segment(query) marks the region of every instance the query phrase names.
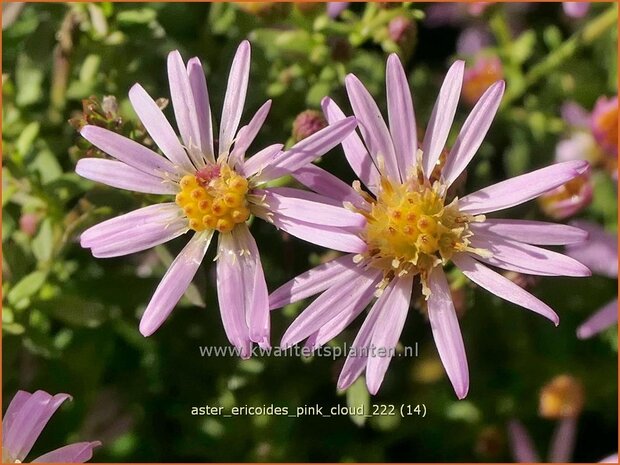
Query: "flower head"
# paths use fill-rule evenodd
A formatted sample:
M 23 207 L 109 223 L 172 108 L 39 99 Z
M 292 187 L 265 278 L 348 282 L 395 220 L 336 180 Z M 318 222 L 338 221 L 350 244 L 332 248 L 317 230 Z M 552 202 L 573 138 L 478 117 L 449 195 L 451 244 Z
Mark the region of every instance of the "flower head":
M 2 463 L 19 463 L 23 462 L 46 425 L 56 411 L 64 401 L 72 398 L 67 394 L 58 394 L 53 396 L 44 391 L 39 390 L 31 394 L 25 391 L 17 391 L 3 417 L 2 429 L 3 433 L 2 456 Z M 59 462 L 82 463 L 92 459 L 93 449 L 102 444 L 98 442 L 81 442 L 68 445 L 47 453 L 35 459 L 34 462 Z
M 253 214 L 286 229 L 286 214 L 280 212 L 279 206 L 298 193 L 294 189 L 278 192 L 280 204 L 268 203 L 267 194 L 276 195 L 260 187 L 266 182 L 300 168 L 335 147 L 356 125 L 354 118 L 326 127 L 284 152 L 280 144 L 271 145 L 246 159 L 248 150 L 263 125 L 272 103 L 267 100 L 246 126 L 239 128 L 248 86 L 250 66 L 250 44 L 245 40 L 239 47 L 232 64 L 220 122 L 218 144 L 214 141 L 211 109 L 205 76 L 199 60 L 193 57 L 186 65 L 176 50 L 168 55 L 168 69 L 171 98 L 181 141 L 155 102 L 138 83 L 128 92 L 131 103 L 152 139 L 163 152 L 162 156 L 135 142 L 100 127 L 86 125 L 81 131 L 82 136 L 114 159 L 80 159 L 75 170 L 82 176 L 115 187 L 139 192 L 171 196 L 171 201 L 151 205 L 101 223 L 85 231 L 81 237 L 81 245 L 91 249 L 95 257 L 116 257 L 144 250 L 192 231 L 193 236 L 171 265 L 156 290 L 141 319 L 140 330 L 145 337 L 153 334 L 166 319 L 187 289 L 206 253 L 212 238 L 218 232 L 217 287 L 222 321 L 229 340 L 244 357 L 249 356 L 252 342 L 269 345 L 269 316 L 266 284 L 257 246 L 245 221 Z M 297 201 L 296 197 L 286 204 L 288 208 Z
M 465 397 L 470 384 L 464 346 L 444 269 L 451 262 L 474 282 L 498 296 L 545 316 L 557 324 L 558 317 L 552 309 L 519 286 L 487 266 L 534 275 L 586 276 L 590 271 L 576 260 L 538 246 L 572 243 L 582 241 L 586 234 L 578 228 L 532 221 L 489 219 L 484 215 L 523 203 L 578 176 L 588 165 L 582 161 L 558 164 L 501 182 L 460 198 L 448 198 L 448 189 L 465 169 L 479 148 L 499 106 L 504 89 L 503 81 L 493 84 L 475 105 L 441 168 L 438 180 L 430 181 L 447 141 L 461 91 L 465 63 L 457 61 L 449 70 L 430 118 L 422 145 L 418 148 L 413 104 L 404 70 L 396 54 L 388 58 L 386 78 L 389 128 L 374 101 L 361 82 L 353 74 L 346 77 L 347 92 L 363 138 L 351 133 L 342 143 L 348 161 L 367 191 L 357 181 L 352 188 L 317 167 L 301 169 L 296 175 L 298 180 L 315 191 L 345 204 L 365 220 L 355 231 L 366 246 L 359 253 L 346 255 L 313 269 L 281 287 L 270 296 L 270 307 L 276 308 L 318 293 L 322 293 L 291 325 L 282 339 L 282 345 L 288 346 L 306 339 L 309 346 L 319 346 L 334 338 L 345 328 L 377 297 L 363 323 L 340 375 L 338 387 L 344 390 L 365 371 L 369 391 L 374 394 L 380 387 L 407 316 L 414 280 L 421 281 L 433 334 L 441 360 L 459 398 Z M 331 99 L 324 99 L 323 106 L 328 122 L 335 123 L 345 116 Z

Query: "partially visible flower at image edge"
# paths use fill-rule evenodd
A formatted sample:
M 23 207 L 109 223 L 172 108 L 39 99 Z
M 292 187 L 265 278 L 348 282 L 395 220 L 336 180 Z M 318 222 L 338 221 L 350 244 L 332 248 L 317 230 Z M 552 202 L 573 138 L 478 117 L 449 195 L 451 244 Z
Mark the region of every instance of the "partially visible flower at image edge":
M 588 239 L 583 243 L 567 245 L 566 250 L 567 254 L 588 266 L 594 274 L 618 279 L 618 258 L 617 235 L 609 233 L 596 224 L 580 220 L 569 223 L 588 232 Z M 577 336 L 581 339 L 589 339 L 617 323 L 618 319 L 618 299 L 616 298 L 606 304 L 579 326 L 577 330 Z
M 25 391 L 18 391 L 11 401 L 4 415 L 2 425 L 2 463 L 22 463 L 52 416 L 63 402 L 72 398 L 67 394 L 58 394 L 53 396 L 44 391 L 40 390 L 31 394 Z M 68 445 L 47 453 L 33 460 L 32 462 L 61 463 L 84 463 L 92 458 L 94 448 L 102 444 L 97 441 L 92 442 L 81 442 Z
M 462 336 L 443 266 L 452 262 L 473 282 L 502 298 L 544 316 L 557 325 L 560 319 L 550 307 L 508 279 L 485 265 L 525 274 L 551 276 L 588 276 L 591 272 L 576 260 L 537 245 L 561 245 L 583 241 L 587 233 L 575 227 L 543 222 L 485 218 L 485 214 L 506 209 L 533 199 L 579 175 L 589 166 L 584 160 L 560 163 L 492 185 L 461 198 L 447 199 L 448 189 L 465 169 L 479 148 L 499 106 L 504 90 L 504 81 L 495 82 L 484 94 L 472 110 L 438 174 L 438 164 L 450 132 L 463 82 L 464 62 L 456 61 L 448 72 L 431 115 L 420 152 L 418 145 L 412 99 L 403 67 L 396 55 L 388 57 L 386 77 L 389 130 L 376 103 L 357 77 L 351 74 L 346 77 L 347 92 L 363 139 L 354 132 L 341 143 L 349 164 L 372 195 L 363 190 L 359 181 L 350 186 L 315 165 L 299 169 L 295 176 L 301 183 L 358 213 L 366 222 L 355 231 L 367 246 L 361 253 L 344 255 L 294 278 L 271 294 L 269 306 L 273 309 L 321 293 L 292 323 L 282 338 L 281 345 L 287 347 L 305 340 L 308 347 L 319 347 L 339 335 L 377 297 L 354 340 L 338 381 L 338 389 L 347 389 L 365 370 L 367 387 L 373 395 L 379 390 L 407 317 L 415 276 L 421 280 L 432 331 L 440 357 L 458 398 L 465 398 L 469 388 L 468 366 Z M 330 125 L 346 117 L 330 98 L 323 100 L 323 108 Z M 369 353 L 371 347 L 383 349 L 380 355 Z
M 267 288 L 257 245 L 246 223 L 252 213 L 288 232 L 324 246 L 352 252 L 359 249 L 361 240 L 350 234 L 340 234 L 353 239 L 342 245 L 330 235 L 323 240 L 322 229 L 334 227 L 349 227 L 361 224 L 357 216 L 341 207 L 314 203 L 319 196 L 296 189 L 279 188 L 265 189 L 261 185 L 306 165 L 338 145 L 357 125 L 353 116 L 319 130 L 283 153 L 281 144 L 274 144 L 246 159 L 246 152 L 262 127 L 271 106 L 271 100 L 265 103 L 247 125 L 237 131 L 244 107 L 250 71 L 250 43 L 245 41 L 240 44 L 232 64 L 223 106 L 218 144 L 214 143 L 211 111 L 206 80 L 200 61 L 193 57 L 186 65 L 176 50 L 168 55 L 168 72 L 173 109 L 183 144 L 156 103 L 138 83 L 130 89 L 129 98 L 140 120 L 165 157 L 131 140 L 100 127 L 84 126 L 80 135 L 116 160 L 88 158 L 79 160 L 75 172 L 86 178 L 118 188 L 138 192 L 174 196 L 174 201 L 151 205 L 103 222 L 85 231 L 80 238 L 81 245 L 92 250 L 94 257 L 117 257 L 144 250 L 169 241 L 191 230 L 195 233 L 170 266 L 156 290 L 140 321 L 140 331 L 145 337 L 153 334 L 164 322 L 187 289 L 202 262 L 215 232 L 219 232 L 217 263 L 217 289 L 222 322 L 229 341 L 237 347 L 242 357 L 250 357 L 252 342 L 269 347 L 270 329 Z M 214 145 L 218 145 L 216 159 Z

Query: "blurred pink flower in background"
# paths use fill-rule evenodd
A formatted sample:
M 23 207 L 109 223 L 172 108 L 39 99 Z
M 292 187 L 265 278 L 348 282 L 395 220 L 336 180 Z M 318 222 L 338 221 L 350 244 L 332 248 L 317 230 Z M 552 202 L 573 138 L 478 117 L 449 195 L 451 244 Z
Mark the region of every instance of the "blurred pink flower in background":
M 462 91 L 463 99 L 470 105 L 474 105 L 482 96 L 487 89 L 494 83 L 504 78 L 503 67 L 501 61 L 497 55 L 487 55 L 479 54 L 474 60 L 474 64 L 466 67 L 464 74 Z
M 609 98 L 602 96 L 597 100 L 591 115 L 591 126 L 593 135 L 600 146 L 608 155 L 617 157 L 618 153 L 618 97 L 616 96 Z
M 327 2 L 327 12 L 328 16 L 334 19 L 336 18 L 349 6 L 350 2 Z
M 571 224 L 588 232 L 589 236 L 585 243 L 566 245 L 566 253 L 589 267 L 594 274 L 618 279 L 618 259 L 617 236 L 609 233 L 596 224 L 584 221 L 575 221 Z M 577 329 L 577 336 L 581 339 L 587 339 L 616 324 L 618 320 L 618 302 L 616 298 L 598 310 Z
M 44 391 L 40 390 L 32 394 L 25 391 L 18 391 L 11 401 L 4 415 L 2 425 L 2 463 L 19 463 L 23 462 L 43 430 L 53 415 L 63 402 L 72 398 L 67 394 L 58 394 L 53 396 Z M 62 463 L 84 463 L 92 458 L 94 448 L 100 446 L 101 442 L 81 442 L 68 445 L 47 453 L 33 460 L 33 462 Z
M 590 2 L 585 1 L 583 2 L 562 2 L 562 7 L 566 15 L 572 18 L 582 18 L 587 15 L 590 8 Z
M 600 97 L 597 102 L 591 114 L 574 102 L 568 102 L 563 105 L 561 112 L 564 120 L 569 126 L 569 137 L 561 140 L 557 145 L 555 156 L 556 162 L 563 162 L 571 160 L 587 160 L 593 168 L 602 167 L 612 175 L 613 179 L 617 180 L 617 113 L 618 107 L 617 96 L 612 98 Z M 544 213 L 553 219 L 563 219 L 573 216 L 581 211 L 591 203 L 593 194 L 593 186 L 590 169 L 577 178 L 541 196 L 539 200 L 539 204 Z
M 591 171 L 589 168 L 577 177 L 558 187 L 540 196 L 538 202 L 544 213 L 551 218 L 558 220 L 567 218 L 573 216 L 585 208 L 591 203 L 593 195 L 593 188 L 591 178 Z
M 37 230 L 40 219 L 39 215 L 31 212 L 27 212 L 22 214 L 19 220 L 19 224 L 20 230 L 30 237 L 34 236 Z

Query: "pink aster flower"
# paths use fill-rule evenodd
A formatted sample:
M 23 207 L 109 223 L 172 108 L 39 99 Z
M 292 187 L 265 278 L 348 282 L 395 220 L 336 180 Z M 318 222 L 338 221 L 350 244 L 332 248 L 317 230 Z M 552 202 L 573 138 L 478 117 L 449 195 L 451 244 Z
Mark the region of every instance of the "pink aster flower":
M 584 239 L 586 233 L 575 227 L 540 222 L 486 218 L 486 214 L 506 209 L 535 198 L 577 176 L 587 167 L 587 162 L 577 161 L 557 164 L 495 184 L 461 198 L 448 198 L 448 190 L 470 162 L 481 144 L 498 108 L 504 89 L 503 81 L 496 82 L 485 92 L 465 122 L 443 165 L 438 163 L 447 141 L 461 91 L 465 63 L 458 61 L 449 69 L 430 118 L 422 145 L 418 148 L 413 104 L 405 73 L 397 55 L 388 58 L 386 79 L 389 128 L 371 96 L 356 76 L 349 74 L 346 79 L 346 88 L 362 137 L 353 132 L 342 143 L 348 162 L 368 191 L 363 190 L 358 180 L 351 187 L 318 167 L 311 165 L 297 171 L 296 178 L 314 191 L 346 205 L 366 220 L 359 228 L 346 228 L 347 233 L 354 232 L 364 245 L 358 253 L 348 254 L 308 271 L 276 290 L 270 297 L 270 307 L 275 308 L 321 293 L 319 297 L 296 318 L 282 338 L 282 346 L 289 346 L 304 340 L 313 347 L 325 344 L 347 327 L 377 297 L 362 325 L 340 375 L 338 387 L 345 390 L 365 371 L 368 390 L 374 394 L 379 389 L 408 314 L 414 280 L 419 280 L 423 288 L 432 331 L 441 360 L 459 398 L 466 397 L 469 385 L 468 366 L 462 337 L 444 269 L 451 262 L 475 283 L 500 297 L 544 316 L 558 325 L 558 316 L 551 308 L 488 266 L 534 275 L 588 276 L 588 268 L 573 259 L 538 246 L 574 243 Z M 325 99 L 322 105 L 329 123 L 335 123 L 346 117 L 333 101 Z
M 588 240 L 579 244 L 574 244 L 567 246 L 567 254 L 585 264 L 596 274 L 616 279 L 618 275 L 618 259 L 617 236 L 606 232 L 598 225 L 584 221 L 575 221 L 570 224 L 589 232 Z M 618 299 L 616 298 L 605 305 L 578 327 L 577 336 L 581 339 L 587 339 L 616 324 L 618 320 Z
M 85 126 L 81 131 L 82 136 L 115 159 L 81 159 L 75 170 L 83 177 L 115 187 L 138 192 L 171 196 L 171 201 L 151 205 L 101 223 L 85 231 L 81 237 L 81 245 L 91 249 L 95 257 L 115 257 L 145 250 L 191 231 L 193 236 L 171 265 L 156 290 L 141 319 L 140 330 L 145 337 L 153 334 L 167 318 L 186 290 L 202 262 L 213 236 L 218 232 L 217 287 L 221 317 L 229 341 L 239 349 L 241 356 L 248 357 L 253 342 L 268 346 L 270 332 L 267 289 L 257 246 L 246 223 L 251 214 L 259 216 L 288 231 L 295 221 L 286 210 L 299 210 L 299 202 L 311 209 L 312 203 L 294 189 L 266 191 L 260 185 L 305 165 L 337 145 L 356 125 L 354 118 L 338 122 L 315 133 L 283 153 L 279 144 L 270 146 L 246 159 L 247 151 L 265 121 L 271 102 L 266 102 L 246 125 L 238 129 L 243 110 L 248 84 L 250 62 L 250 44 L 245 40 L 239 47 L 232 63 L 219 128 L 219 142 L 214 141 L 211 111 L 204 72 L 198 58 L 193 58 L 185 65 L 177 50 L 168 55 L 168 69 L 171 98 L 181 141 L 155 102 L 138 83 L 129 92 L 130 101 L 149 134 L 164 154 L 160 155 L 133 141 L 99 127 Z M 335 226 L 349 225 L 354 214 L 339 207 L 325 206 L 322 211 L 331 214 Z M 313 231 L 309 222 L 305 230 Z
M 25 391 L 18 391 L 11 401 L 4 415 L 2 425 L 2 463 L 19 463 L 23 462 L 49 420 L 64 401 L 72 398 L 67 394 L 58 394 L 53 396 L 40 390 L 32 394 Z M 37 462 L 54 463 L 58 462 L 71 463 L 84 463 L 92 458 L 94 448 L 100 446 L 101 442 L 81 442 L 65 446 L 45 454 L 32 461 Z

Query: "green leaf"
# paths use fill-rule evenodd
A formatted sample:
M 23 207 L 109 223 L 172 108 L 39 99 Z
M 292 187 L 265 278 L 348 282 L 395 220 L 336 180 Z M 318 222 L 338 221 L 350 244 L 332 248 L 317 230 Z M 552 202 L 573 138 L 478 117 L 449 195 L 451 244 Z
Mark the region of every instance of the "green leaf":
M 7 296 L 8 302 L 13 305 L 35 294 L 42 286 L 45 282 L 47 277 L 47 272 L 37 270 L 27 275 L 18 282 L 9 292 Z
M 16 103 L 20 106 L 27 106 L 35 103 L 39 101 L 43 95 L 42 86 L 44 75 L 42 70 L 43 68 L 25 55 L 21 54 L 17 60 L 16 73 L 15 78 L 17 89 Z
M 87 83 L 91 83 L 95 81 L 101 62 L 101 58 L 99 55 L 89 54 L 85 59 L 80 70 L 79 77 L 80 81 Z
M 321 101 L 324 97 L 330 93 L 331 89 L 331 85 L 327 82 L 319 81 L 311 87 L 308 91 L 306 98 L 306 104 L 311 107 L 318 107 Z
M 33 145 L 39 133 L 40 126 L 38 122 L 32 122 L 26 126 L 20 134 L 16 142 L 16 148 L 18 153 L 23 157 L 29 152 Z
M 522 64 L 531 57 L 534 51 L 536 40 L 536 33 L 532 30 L 528 30 L 521 34 L 512 44 L 510 51 L 513 61 L 517 64 Z
M 60 320 L 69 325 L 91 328 L 95 328 L 101 325 L 108 317 L 108 313 L 104 305 L 98 302 L 89 301 L 75 295 L 64 295 L 37 304 L 39 308 L 55 318 Z
M 2 212 L 2 242 L 4 242 L 11 236 L 17 225 L 15 221 L 12 216 L 7 213 L 5 209 Z
M 63 171 L 56 156 L 49 150 L 46 149 L 39 152 L 34 160 L 30 165 L 30 169 L 34 170 L 39 172 L 43 184 L 46 184 L 58 178 L 62 175 Z
M 363 405 L 363 412 L 367 414 L 370 412 L 370 395 L 368 391 L 363 377 L 359 377 L 346 391 L 346 395 L 347 405 L 351 410 L 358 409 Z M 363 415 L 356 415 L 350 414 L 350 418 L 353 423 L 360 427 L 364 425 L 367 418 Z
M 47 262 L 51 259 L 54 245 L 53 234 L 53 230 L 51 221 L 48 217 L 42 223 L 38 233 L 32 242 L 32 251 L 36 259 L 40 262 Z
M 116 17 L 119 25 L 145 25 L 150 23 L 156 19 L 157 15 L 154 9 L 147 8 L 141 8 L 143 9 L 132 10 L 120 11 Z

